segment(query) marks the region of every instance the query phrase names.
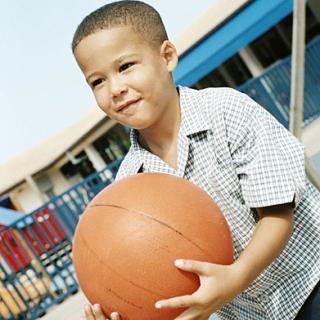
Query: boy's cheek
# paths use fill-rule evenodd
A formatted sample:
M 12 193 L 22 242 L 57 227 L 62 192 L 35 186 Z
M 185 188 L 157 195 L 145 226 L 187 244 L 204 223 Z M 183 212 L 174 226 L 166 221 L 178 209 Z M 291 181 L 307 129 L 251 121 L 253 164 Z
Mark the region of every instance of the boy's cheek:
M 111 114 L 109 113 L 111 112 L 107 112 L 109 111 L 102 107 L 98 107 L 102 110 L 100 111 L 103 111 L 109 118 L 114 119 L 114 116 L 113 118 Z
M 105 113 L 109 115 L 110 111 L 110 105 L 106 99 L 107 98 L 102 97 L 99 95 L 95 94 L 94 97 L 95 95 L 95 99 L 97 103 L 97 104 L 101 110 Z

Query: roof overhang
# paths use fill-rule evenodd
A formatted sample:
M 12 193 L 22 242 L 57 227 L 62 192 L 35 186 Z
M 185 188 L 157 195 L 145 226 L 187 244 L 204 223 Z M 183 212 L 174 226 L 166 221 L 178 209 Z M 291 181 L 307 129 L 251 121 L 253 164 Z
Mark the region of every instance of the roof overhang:
M 269 29 L 293 11 L 293 0 L 257 0 L 255 1 L 250 1 L 235 14 L 219 26 L 211 33 L 197 43 L 179 57 L 179 62 L 174 74 L 175 82 L 180 85 L 191 86 L 220 65 L 229 58 Z

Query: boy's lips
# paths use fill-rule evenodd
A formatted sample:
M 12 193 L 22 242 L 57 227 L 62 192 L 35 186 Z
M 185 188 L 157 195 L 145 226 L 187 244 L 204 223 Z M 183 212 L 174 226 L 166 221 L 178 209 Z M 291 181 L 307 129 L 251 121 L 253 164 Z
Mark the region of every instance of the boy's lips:
M 119 112 L 127 108 L 131 105 L 141 100 L 141 98 L 135 98 L 137 99 L 132 99 L 120 104 L 121 105 L 116 106 L 115 110 L 118 112 Z

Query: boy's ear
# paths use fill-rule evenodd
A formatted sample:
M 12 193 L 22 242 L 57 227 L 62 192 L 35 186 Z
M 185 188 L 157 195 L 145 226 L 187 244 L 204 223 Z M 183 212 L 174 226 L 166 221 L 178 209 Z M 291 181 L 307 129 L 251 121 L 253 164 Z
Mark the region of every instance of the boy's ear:
M 161 46 L 160 53 L 166 64 L 169 72 L 172 72 L 175 68 L 178 62 L 178 56 L 177 51 L 174 45 L 169 40 L 165 40 L 162 44 Z

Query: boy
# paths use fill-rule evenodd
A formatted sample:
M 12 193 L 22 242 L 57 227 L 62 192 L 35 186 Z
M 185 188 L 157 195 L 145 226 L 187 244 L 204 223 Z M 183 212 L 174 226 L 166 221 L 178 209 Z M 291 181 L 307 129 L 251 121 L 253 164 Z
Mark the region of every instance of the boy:
M 213 88 L 198 91 L 182 87 L 176 88 L 171 75 L 177 63 L 177 51 L 169 40 L 159 14 L 150 6 L 138 1 L 121 1 L 106 5 L 87 16 L 78 27 L 73 39 L 72 47 L 75 58 L 93 92 L 98 105 L 112 119 L 131 128 L 131 147 L 118 172 L 117 179 L 140 172 L 156 171 L 177 175 L 192 181 L 208 192 L 224 213 L 232 232 L 235 251 L 234 264 L 227 266 L 216 265 L 204 262 L 176 260 L 176 266 L 180 269 L 198 274 L 201 285 L 196 292 L 189 296 L 173 297 L 155 303 L 157 308 L 186 307 L 185 311 L 177 319 L 207 319 L 214 312 L 218 312 L 220 319 L 263 320 L 316 319 L 319 300 L 320 252 L 319 237 L 320 231 L 320 193 L 305 179 L 303 149 L 299 142 L 269 114 L 244 94 L 228 88 Z M 85 307 L 85 319 L 106 319 L 98 305 Z M 110 319 L 120 319 L 121 314 L 111 313 Z

